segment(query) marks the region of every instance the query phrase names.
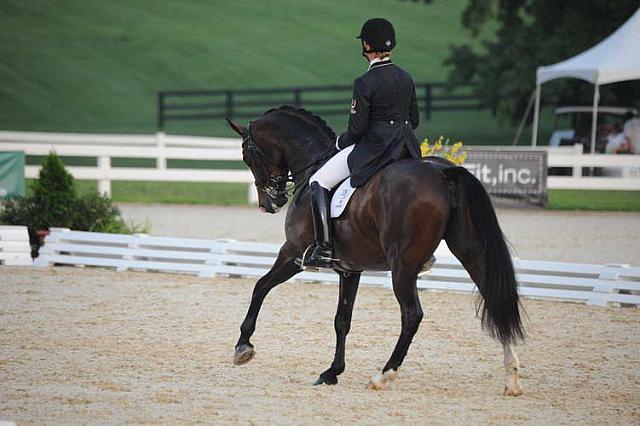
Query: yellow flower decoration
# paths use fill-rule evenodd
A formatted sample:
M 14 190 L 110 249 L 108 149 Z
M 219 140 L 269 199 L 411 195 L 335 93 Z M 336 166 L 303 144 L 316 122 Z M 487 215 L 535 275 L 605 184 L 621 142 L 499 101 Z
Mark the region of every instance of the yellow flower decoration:
M 440 135 L 434 144 L 430 145 L 428 138 L 424 139 L 420 146 L 422 157 L 433 156 L 439 156 L 448 160 L 457 165 L 463 164 L 467 157 L 467 153 L 463 149 L 463 142 L 459 141 L 451 145 L 449 138 L 445 139 L 444 136 Z

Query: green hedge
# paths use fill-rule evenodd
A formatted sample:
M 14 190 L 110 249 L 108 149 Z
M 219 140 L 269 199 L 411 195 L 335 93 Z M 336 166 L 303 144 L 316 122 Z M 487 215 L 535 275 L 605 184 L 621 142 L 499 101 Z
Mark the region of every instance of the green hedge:
M 23 225 L 28 227 L 33 254 L 37 254 L 38 240 L 37 232 L 47 230 L 52 227 L 64 227 L 84 231 L 116 233 L 131 233 L 143 231 L 139 226 L 125 222 L 119 210 L 110 198 L 99 194 L 95 191 L 79 195 L 73 178 L 66 170 L 63 163 L 57 155 L 52 153 L 43 159 L 42 167 L 37 180 L 31 182 L 28 195 L 21 197 L 16 197 L 5 201 L 0 210 L 0 223 L 11 225 Z

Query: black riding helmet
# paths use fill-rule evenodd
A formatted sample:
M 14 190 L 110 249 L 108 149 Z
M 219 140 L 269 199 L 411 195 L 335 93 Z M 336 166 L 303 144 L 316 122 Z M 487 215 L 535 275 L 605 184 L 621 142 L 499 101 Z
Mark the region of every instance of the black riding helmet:
M 383 18 L 372 18 L 365 22 L 357 38 L 366 42 L 371 48 L 368 52 L 390 52 L 396 45 L 395 32 L 391 23 L 387 20 Z

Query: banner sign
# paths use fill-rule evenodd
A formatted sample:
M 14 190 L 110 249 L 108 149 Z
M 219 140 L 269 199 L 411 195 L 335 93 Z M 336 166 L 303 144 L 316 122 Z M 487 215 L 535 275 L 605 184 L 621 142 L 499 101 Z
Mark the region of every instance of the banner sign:
M 543 151 L 488 150 L 474 149 L 469 149 L 464 166 L 478 178 L 490 195 L 495 196 L 522 200 L 536 204 L 545 205 L 547 198 L 546 192 L 547 188 L 546 182 L 547 172 L 547 153 Z
M 23 152 L 0 152 L 0 200 L 6 199 L 10 196 L 18 195 L 23 196 L 25 195 L 25 156 Z

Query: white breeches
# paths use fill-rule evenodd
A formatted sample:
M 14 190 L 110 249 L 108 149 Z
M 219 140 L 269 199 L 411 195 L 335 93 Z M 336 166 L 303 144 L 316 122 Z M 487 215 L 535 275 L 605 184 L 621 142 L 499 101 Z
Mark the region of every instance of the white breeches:
M 331 158 L 318 170 L 310 178 L 309 183 L 316 182 L 325 189 L 330 190 L 349 176 L 350 172 L 347 162 L 348 155 L 351 153 L 355 145 L 351 145 L 343 149 Z

